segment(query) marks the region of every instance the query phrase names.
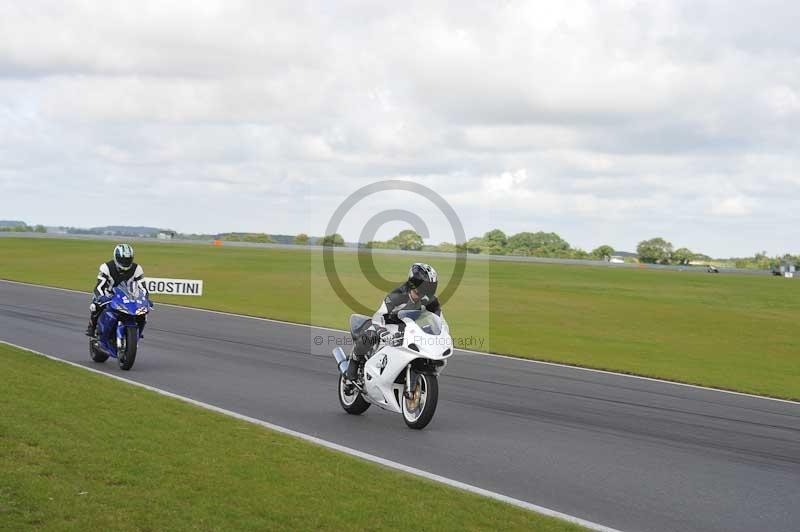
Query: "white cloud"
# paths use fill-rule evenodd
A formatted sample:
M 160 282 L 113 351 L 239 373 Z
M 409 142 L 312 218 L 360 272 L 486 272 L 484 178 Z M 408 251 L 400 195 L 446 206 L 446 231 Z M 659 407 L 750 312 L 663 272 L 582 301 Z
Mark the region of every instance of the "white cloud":
M 746 216 L 752 214 L 754 202 L 752 199 L 741 196 L 736 196 L 717 199 L 712 199 L 709 213 L 713 215 L 724 216 Z
M 523 187 L 528 178 L 526 169 L 520 169 L 512 172 L 504 172 L 498 176 L 487 177 L 483 179 L 483 188 L 485 192 L 503 199 L 520 195 L 525 196 L 530 195 L 530 191 Z
M 764 100 L 766 105 L 777 117 L 781 118 L 800 113 L 800 93 L 788 86 L 777 86 L 768 88 L 764 93 Z
M 659 234 L 711 254 L 744 254 L 756 249 L 797 252 L 800 193 L 800 66 L 800 40 L 792 22 L 800 17 L 800 5 L 783 2 L 743 4 L 685 1 L 656 4 L 613 0 L 604 2 L 406 3 L 201 1 L 190 5 L 158 2 L 27 2 L 0 6 L 0 211 L 5 216 L 52 224 L 97 225 L 106 223 L 98 206 L 112 186 L 139 189 L 143 204 L 136 210 L 151 223 L 187 231 L 252 230 L 321 233 L 337 201 L 368 181 L 397 177 L 427 183 L 458 207 L 471 235 L 499 225 L 508 231 L 554 229 L 585 248 L 603 242 L 632 249 L 638 240 Z M 777 215 L 782 223 L 766 230 L 757 220 Z M 201 207 L 172 206 L 174 197 Z

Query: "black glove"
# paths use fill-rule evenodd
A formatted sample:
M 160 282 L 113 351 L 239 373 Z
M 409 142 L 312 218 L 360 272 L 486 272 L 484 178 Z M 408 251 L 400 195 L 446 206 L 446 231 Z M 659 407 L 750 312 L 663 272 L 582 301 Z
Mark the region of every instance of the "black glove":
M 396 346 L 402 343 L 403 333 L 399 331 L 394 333 L 391 332 L 387 329 L 383 329 L 381 336 L 381 341 L 387 345 Z
M 360 338 L 360 342 L 361 342 L 363 346 L 371 348 L 375 346 L 380 341 L 380 337 L 377 331 L 371 328 L 363 332 Z

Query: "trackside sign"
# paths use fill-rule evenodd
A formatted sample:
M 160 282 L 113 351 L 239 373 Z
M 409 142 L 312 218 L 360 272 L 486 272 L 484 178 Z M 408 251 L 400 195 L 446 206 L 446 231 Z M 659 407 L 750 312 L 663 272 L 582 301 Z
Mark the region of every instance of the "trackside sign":
M 155 294 L 182 295 L 201 296 L 203 291 L 203 280 L 197 280 L 173 279 L 163 278 L 144 278 L 144 284 L 148 292 Z

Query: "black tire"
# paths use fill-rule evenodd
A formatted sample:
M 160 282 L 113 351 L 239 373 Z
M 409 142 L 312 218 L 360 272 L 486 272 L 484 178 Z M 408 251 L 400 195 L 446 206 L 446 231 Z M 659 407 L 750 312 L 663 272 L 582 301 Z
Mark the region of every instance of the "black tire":
M 121 350 L 118 353 L 118 363 L 121 370 L 130 370 L 133 366 L 136 358 L 139 332 L 137 327 L 126 327 L 126 330 L 124 338 L 125 340 Z
M 359 415 L 366 411 L 370 407 L 370 403 L 365 400 L 358 389 L 354 388 L 352 394 L 345 394 L 345 390 L 346 378 L 340 374 L 338 386 L 338 395 L 340 404 L 346 413 L 353 415 Z
M 412 429 L 420 430 L 426 427 L 432 419 L 435 413 L 438 402 L 438 379 L 436 375 L 419 374 L 417 377 L 417 385 L 421 387 L 421 395 L 423 392 L 425 399 L 420 411 L 413 411 L 408 410 L 408 406 L 409 400 L 404 397 L 401 400 L 401 405 L 403 418 L 407 426 Z
M 91 360 L 97 363 L 104 363 L 108 359 L 109 355 L 106 354 L 99 349 L 96 344 L 97 340 L 93 338 L 89 340 L 89 352 Z

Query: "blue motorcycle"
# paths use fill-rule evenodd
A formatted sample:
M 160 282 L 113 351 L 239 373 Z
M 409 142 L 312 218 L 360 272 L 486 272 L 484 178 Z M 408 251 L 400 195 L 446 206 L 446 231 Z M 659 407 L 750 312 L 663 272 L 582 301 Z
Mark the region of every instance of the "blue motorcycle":
M 142 337 L 147 315 L 154 306 L 146 293 L 136 282 L 121 283 L 113 289 L 113 295 L 105 298 L 99 302 L 104 308 L 98 319 L 95 338 L 90 339 L 89 350 L 91 359 L 95 362 L 102 363 L 110 357 L 117 359 L 121 370 L 130 370 L 135 362 L 137 352 L 138 342 Z

